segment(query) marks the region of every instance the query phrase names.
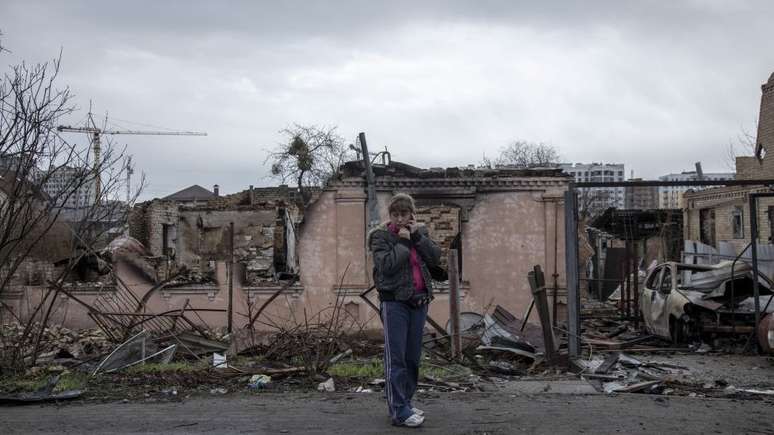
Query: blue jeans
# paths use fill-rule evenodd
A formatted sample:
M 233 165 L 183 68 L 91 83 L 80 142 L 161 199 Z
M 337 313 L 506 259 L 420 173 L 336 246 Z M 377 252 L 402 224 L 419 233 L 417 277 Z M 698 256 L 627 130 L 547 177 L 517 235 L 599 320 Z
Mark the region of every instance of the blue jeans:
M 403 302 L 395 301 L 384 301 L 381 305 L 381 312 L 383 324 L 385 344 L 384 364 L 385 368 L 385 383 L 389 412 L 393 421 L 401 422 L 413 414 L 411 400 L 417 388 L 422 345 L 423 331 L 427 315 L 428 305 L 415 308 Z

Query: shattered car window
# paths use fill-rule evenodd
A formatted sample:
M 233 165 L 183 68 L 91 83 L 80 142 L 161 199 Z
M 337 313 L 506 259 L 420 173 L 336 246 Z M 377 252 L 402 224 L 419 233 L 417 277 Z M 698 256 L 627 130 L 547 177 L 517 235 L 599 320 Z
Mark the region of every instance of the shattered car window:
M 672 289 L 671 268 L 665 266 L 663 276 L 661 283 L 660 290 L 665 293 L 669 293 Z
M 658 277 L 659 277 L 661 273 L 662 267 L 656 267 L 658 268 L 654 269 L 647 281 L 646 286 L 647 288 L 654 289 L 657 287 Z

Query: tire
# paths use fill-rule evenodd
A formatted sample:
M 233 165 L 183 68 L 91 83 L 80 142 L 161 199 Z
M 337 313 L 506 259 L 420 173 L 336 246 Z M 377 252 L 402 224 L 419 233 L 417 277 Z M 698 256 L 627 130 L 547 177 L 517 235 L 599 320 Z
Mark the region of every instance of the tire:
M 686 316 L 683 316 L 679 319 L 674 319 L 670 324 L 670 335 L 674 344 L 690 344 L 689 342 L 695 337 L 692 328 L 692 320 Z

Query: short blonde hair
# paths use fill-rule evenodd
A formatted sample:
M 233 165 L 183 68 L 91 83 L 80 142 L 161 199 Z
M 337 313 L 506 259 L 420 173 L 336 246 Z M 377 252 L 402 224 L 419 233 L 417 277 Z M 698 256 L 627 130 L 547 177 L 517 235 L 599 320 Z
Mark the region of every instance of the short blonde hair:
M 396 193 L 391 199 L 389 204 L 388 213 L 407 211 L 414 213 L 415 211 L 415 206 L 413 198 L 409 195 L 404 193 Z

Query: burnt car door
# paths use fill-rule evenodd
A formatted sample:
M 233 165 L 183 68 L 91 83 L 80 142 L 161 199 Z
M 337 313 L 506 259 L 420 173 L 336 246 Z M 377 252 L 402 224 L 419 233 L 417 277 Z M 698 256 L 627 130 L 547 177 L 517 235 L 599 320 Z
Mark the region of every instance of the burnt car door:
M 669 322 L 669 315 L 670 299 L 676 296 L 673 290 L 673 268 L 671 264 L 665 264 L 659 280 L 658 291 L 655 291 L 651 303 L 651 319 L 653 323 L 653 330 L 655 334 L 664 337 L 670 337 Z
M 648 331 L 656 335 L 664 337 L 669 337 L 669 298 L 675 294 L 672 290 L 673 282 L 673 267 L 669 264 L 664 264 L 653 270 L 647 279 L 642 292 L 640 302 L 642 315 Z
M 652 316 L 653 308 L 653 303 L 659 291 L 659 287 L 661 282 L 661 275 L 665 266 L 659 266 L 651 271 L 645 282 L 641 291 L 640 299 L 640 307 L 646 328 L 650 333 L 656 333 L 654 322 L 654 317 Z

